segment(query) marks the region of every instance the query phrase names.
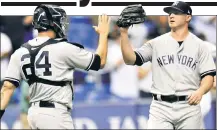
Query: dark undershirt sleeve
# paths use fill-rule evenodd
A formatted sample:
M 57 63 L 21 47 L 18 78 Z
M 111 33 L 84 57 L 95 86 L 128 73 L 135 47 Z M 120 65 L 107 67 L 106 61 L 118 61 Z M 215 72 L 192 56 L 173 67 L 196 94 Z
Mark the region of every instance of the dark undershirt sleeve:
M 100 68 L 101 63 L 101 59 L 99 55 L 97 54 L 95 54 L 95 57 L 93 62 L 90 67 L 90 70 L 94 70 L 98 71 Z
M 136 52 L 134 52 L 136 56 L 136 60 L 134 64 L 135 65 L 141 66 L 143 64 L 143 60 L 141 56 L 140 56 L 138 52 L 134 51 Z

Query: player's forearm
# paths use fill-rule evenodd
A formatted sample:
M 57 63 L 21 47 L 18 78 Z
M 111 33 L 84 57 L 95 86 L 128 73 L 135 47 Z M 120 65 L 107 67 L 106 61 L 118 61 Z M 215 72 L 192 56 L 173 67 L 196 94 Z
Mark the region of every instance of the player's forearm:
M 100 34 L 99 37 L 99 44 L 97 49 L 96 52 L 100 57 L 101 58 L 101 62 L 100 67 L 103 68 L 105 66 L 107 58 L 107 54 L 108 42 L 108 35 L 104 34 Z
M 139 80 L 141 80 L 147 76 L 150 71 L 150 68 L 145 68 L 139 67 L 138 70 L 138 76 Z
M 121 44 L 121 49 L 123 57 L 125 63 L 129 65 L 133 65 L 134 64 L 136 60 L 136 56 L 133 49 L 132 48 L 129 42 L 128 34 L 126 33 L 121 33 L 121 42 L 120 40 Z
M 10 83 L 6 81 L 5 83 L 4 81 L 4 84 L 1 90 L 1 103 L 0 110 L 5 110 L 8 105 L 11 98 L 13 94 L 15 87 Z
M 198 89 L 202 94 L 206 94 L 209 90 L 210 91 L 213 86 L 214 80 L 213 76 L 208 75 L 204 77 L 201 82 L 200 88 Z

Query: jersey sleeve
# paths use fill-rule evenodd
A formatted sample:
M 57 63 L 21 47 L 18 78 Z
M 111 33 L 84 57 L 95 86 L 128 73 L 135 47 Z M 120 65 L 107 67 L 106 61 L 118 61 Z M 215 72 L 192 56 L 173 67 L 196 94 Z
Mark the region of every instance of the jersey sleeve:
M 16 50 L 15 53 L 11 55 L 10 61 L 7 69 L 6 76 L 4 79 L 4 81 L 8 81 L 15 85 L 17 88 L 20 84 L 21 77 L 21 73 L 20 60 L 19 55 Z
M 92 70 L 98 70 L 100 67 L 100 63 L 101 61 L 99 55 L 93 53 L 84 49 L 85 48 L 78 47 L 74 45 L 70 45 L 69 47 L 68 45 L 67 52 L 68 50 L 66 61 L 69 65 L 70 67 L 82 69 L 87 71 L 91 69 Z
M 208 47 L 203 44 L 200 49 L 199 58 L 199 69 L 201 77 L 202 78 L 206 76 L 206 75 L 210 75 L 215 76 L 216 74 L 216 68 L 213 57 L 212 56 L 208 48 Z
M 135 64 L 140 66 L 144 63 L 152 60 L 152 54 L 153 48 L 151 42 L 148 42 L 146 43 L 141 47 L 137 49 L 134 50 L 134 51 L 136 55 L 136 59 Z

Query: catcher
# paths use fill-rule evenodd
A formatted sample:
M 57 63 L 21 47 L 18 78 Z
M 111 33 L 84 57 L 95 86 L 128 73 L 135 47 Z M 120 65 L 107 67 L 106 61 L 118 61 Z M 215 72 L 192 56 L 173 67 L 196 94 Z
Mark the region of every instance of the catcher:
M 22 78 L 29 83 L 30 107 L 28 111 L 28 121 L 31 129 L 74 129 L 73 122 L 71 115 L 71 111 L 73 104 L 73 85 L 72 87 L 73 73 L 75 68 L 86 70 L 86 71 L 93 70 L 97 71 L 105 66 L 107 55 L 107 47 L 110 19 L 107 15 L 103 14 L 98 17 L 98 26 L 94 26 L 95 30 L 99 35 L 99 42 L 98 47 L 95 53 L 90 52 L 84 49 L 82 45 L 74 43 L 69 43 L 66 38 L 66 12 L 61 7 L 54 5 L 40 5 L 35 9 L 34 14 L 33 26 L 39 33 L 37 37 L 27 42 L 12 55 L 10 61 L 5 80 L 1 92 L 1 97 L 0 118 L 2 117 L 13 93 L 16 87 L 19 87 L 19 84 Z M 62 51 L 62 53 L 58 52 Z
M 128 27 L 134 24 L 139 23 L 144 21 L 145 14 L 141 6 L 142 5 L 135 5 L 125 8 L 117 22 L 117 24 L 120 28 L 121 34 L 121 48 L 124 62 L 129 65 L 138 65 L 140 66 L 144 63 L 149 61 L 152 62 L 153 84 L 151 88 L 151 92 L 153 95 L 153 100 L 150 107 L 148 125 L 148 129 L 203 129 L 202 122 L 202 118 L 200 104 L 203 95 L 207 93 L 213 86 L 214 77 L 216 74 L 216 68 L 212 56 L 207 47 L 205 42 L 200 39 L 187 29 L 192 17 L 192 9 L 186 2 L 179 1 L 172 4 L 172 6 L 164 8 L 164 11 L 169 14 L 168 19 L 168 23 L 171 29 L 171 31 L 155 38 L 149 41 L 140 48 L 133 50 L 129 43 L 128 34 Z

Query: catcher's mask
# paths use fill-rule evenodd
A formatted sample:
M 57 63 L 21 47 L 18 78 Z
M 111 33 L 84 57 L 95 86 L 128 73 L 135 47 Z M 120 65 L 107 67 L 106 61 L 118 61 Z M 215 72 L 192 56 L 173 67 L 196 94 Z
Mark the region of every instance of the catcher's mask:
M 63 10 L 60 6 L 54 5 L 49 5 L 43 4 L 35 8 L 33 19 L 33 24 L 34 28 L 40 31 L 46 31 L 50 29 L 54 31 L 56 34 L 56 38 L 65 38 L 66 36 L 66 29 L 68 24 L 67 22 L 67 18 L 65 10 Z
M 183 14 L 192 15 L 192 10 L 190 6 L 186 3 L 182 1 L 177 1 L 173 3 L 170 7 L 166 7 L 164 8 L 164 12 L 168 13 L 169 14 L 173 13 L 176 14 Z

